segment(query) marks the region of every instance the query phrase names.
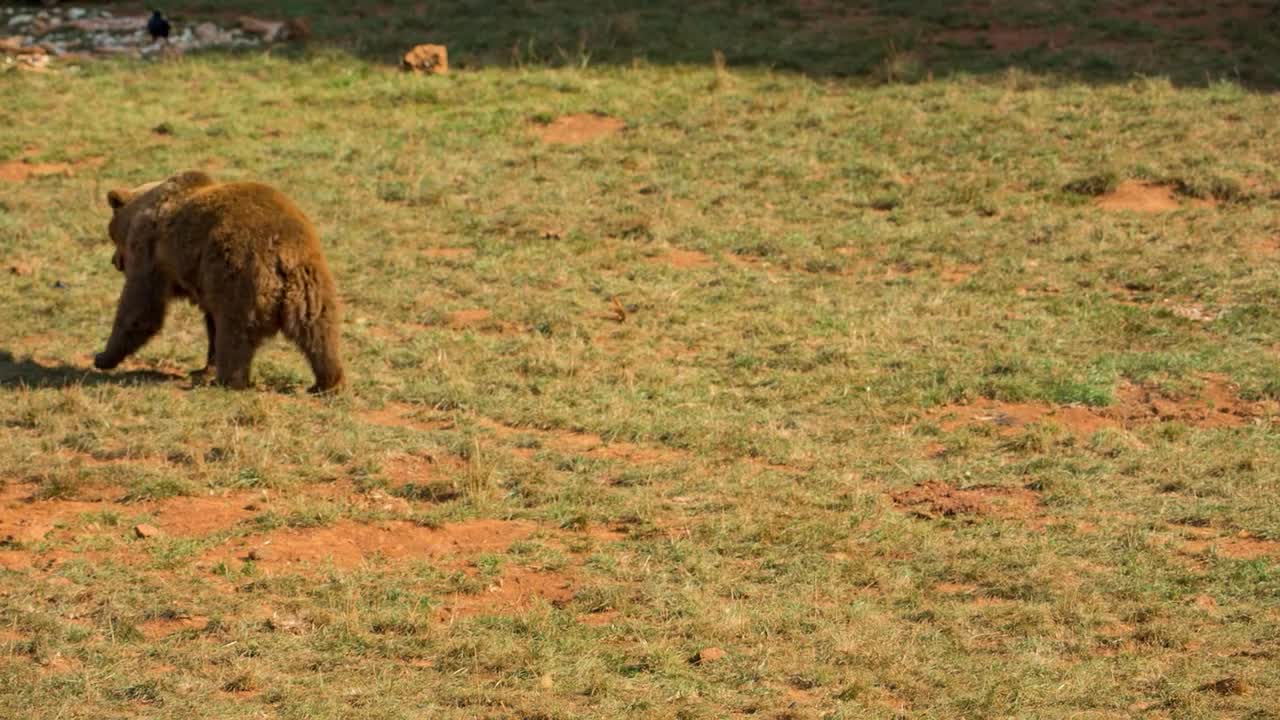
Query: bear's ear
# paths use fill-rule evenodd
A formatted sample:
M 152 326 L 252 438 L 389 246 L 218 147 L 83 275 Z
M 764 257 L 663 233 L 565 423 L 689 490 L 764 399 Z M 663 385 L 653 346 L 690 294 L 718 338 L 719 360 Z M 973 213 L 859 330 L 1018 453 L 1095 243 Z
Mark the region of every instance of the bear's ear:
M 124 206 L 128 201 L 127 192 L 119 190 L 110 190 L 107 196 L 108 204 L 113 210 L 117 210 Z

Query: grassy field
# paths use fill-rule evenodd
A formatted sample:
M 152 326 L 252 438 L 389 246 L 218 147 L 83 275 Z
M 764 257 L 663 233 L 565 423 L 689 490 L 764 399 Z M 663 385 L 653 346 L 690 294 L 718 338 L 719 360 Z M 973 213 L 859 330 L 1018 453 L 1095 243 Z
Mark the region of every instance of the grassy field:
M 316 2 L 256 4 L 257 14 L 307 14 L 316 33 L 309 46 L 156 62 L 99 61 L 72 72 L 0 74 L 0 618 L 0 718 L 988 718 L 1276 718 L 1280 685 L 1280 250 L 1276 18 L 1264 4 L 1230 3 L 1209 13 L 1108 2 L 1057 3 L 1056 11 L 1000 1 L 969 10 L 885 0 L 838 12 L 825 2 L 652 5 L 544 3 L 400 3 L 343 16 Z M 192 308 L 175 306 L 164 333 L 115 373 L 95 373 L 121 284 L 106 236 L 106 192 L 196 167 L 226 179 L 266 179 L 289 193 L 316 221 L 344 298 L 351 391 L 338 399 L 308 398 L 305 361 L 281 341 L 259 354 L 251 392 L 192 387 L 184 373 L 204 363 L 204 327 Z M 456 72 L 428 79 L 394 72 L 395 50 L 416 40 L 448 42 Z M 201 2 L 169 13 L 199 18 Z

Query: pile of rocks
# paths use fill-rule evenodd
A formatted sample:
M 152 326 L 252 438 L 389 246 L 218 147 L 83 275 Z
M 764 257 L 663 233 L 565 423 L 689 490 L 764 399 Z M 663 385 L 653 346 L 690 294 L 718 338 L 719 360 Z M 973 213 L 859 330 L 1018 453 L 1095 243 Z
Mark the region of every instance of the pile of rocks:
M 34 11 L 11 7 L 0 7 L 0 65 L 38 70 L 47 68 L 51 58 L 84 60 L 94 56 L 119 55 L 143 57 L 209 48 L 253 47 L 272 42 L 300 37 L 306 34 L 305 26 L 297 22 L 268 21 L 250 17 L 240 17 L 237 27 L 225 28 L 211 22 L 183 24 L 175 22 L 169 40 L 153 40 L 146 30 L 148 15 L 115 16 L 108 10 L 56 6 Z

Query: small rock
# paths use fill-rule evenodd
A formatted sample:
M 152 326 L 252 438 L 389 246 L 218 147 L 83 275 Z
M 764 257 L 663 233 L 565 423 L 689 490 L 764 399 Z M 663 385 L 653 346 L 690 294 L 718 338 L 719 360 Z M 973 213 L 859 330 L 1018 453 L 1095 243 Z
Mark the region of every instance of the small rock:
M 692 658 L 692 663 L 700 665 L 714 663 L 724 658 L 726 654 L 723 649 L 716 647 L 709 647 L 701 650 Z
M 258 562 L 269 561 L 275 556 L 268 548 L 255 548 L 250 550 L 244 557 L 243 559 L 249 561 Z
M 12 17 L 8 22 L 8 27 L 14 27 L 31 23 L 35 18 L 33 15 L 21 14 Z
M 218 40 L 221 34 L 217 26 L 209 22 L 205 22 L 197 25 L 194 30 L 195 36 L 201 42 L 209 43 Z
M 87 11 L 82 8 L 74 7 L 67 10 L 67 15 L 69 19 L 75 20 L 85 16 Z
M 9 265 L 8 269 L 11 274 L 18 276 L 30 276 L 34 271 L 34 267 L 30 262 L 20 261 L 15 261 Z
M 265 42 L 273 42 L 281 39 L 285 39 L 288 34 L 288 29 L 285 22 L 264 20 L 250 16 L 241 16 L 238 20 L 241 28 L 247 32 L 260 36 Z
M 148 539 L 160 536 L 162 533 L 159 529 L 154 526 L 147 524 L 139 524 L 134 527 L 135 536 L 141 539 Z
M 443 45 L 423 44 L 415 47 L 402 57 L 402 69 L 406 71 L 430 74 L 446 74 L 448 70 L 447 48 Z

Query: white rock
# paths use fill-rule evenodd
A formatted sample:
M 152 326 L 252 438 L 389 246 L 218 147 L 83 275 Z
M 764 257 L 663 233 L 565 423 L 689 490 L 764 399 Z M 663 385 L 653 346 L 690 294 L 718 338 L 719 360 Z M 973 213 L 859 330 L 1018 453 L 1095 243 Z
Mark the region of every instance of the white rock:
M 23 24 L 29 24 L 34 20 L 34 16 L 25 14 L 21 15 L 14 15 L 8 22 L 8 26 L 12 27 Z
M 86 15 L 87 11 L 82 8 L 69 8 L 67 11 L 67 16 L 73 20 L 78 19 Z

